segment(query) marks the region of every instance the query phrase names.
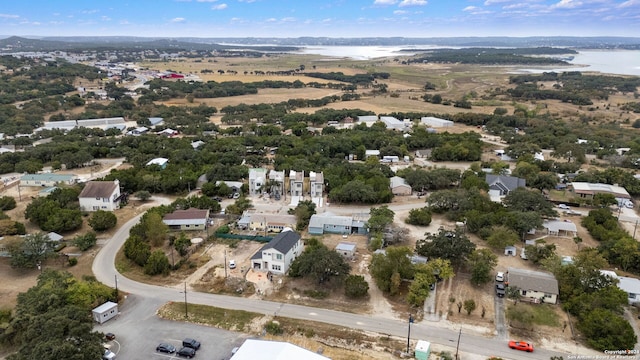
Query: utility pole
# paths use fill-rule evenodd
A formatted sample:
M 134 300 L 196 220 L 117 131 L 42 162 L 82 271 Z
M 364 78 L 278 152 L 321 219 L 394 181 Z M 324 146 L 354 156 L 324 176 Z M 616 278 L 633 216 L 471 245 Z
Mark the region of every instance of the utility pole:
M 458 355 L 460 340 L 461 334 L 461 330 L 460 328 L 459 333 L 456 349 L 455 359 L 457 360 L 459 359 Z
M 227 252 L 225 249 L 224 254 L 224 264 L 225 276 L 225 280 L 227 277 Z
M 409 315 L 408 328 L 407 345 L 406 353 L 409 354 L 410 352 L 410 335 L 411 325 L 414 321 L 414 320 L 411 314 Z
M 635 241 L 635 237 L 638 224 L 638 220 L 636 220 L 634 228 L 633 238 Z
M 186 280 L 184 284 L 184 288 L 185 306 L 185 318 L 188 318 L 188 314 L 187 291 L 187 285 Z
M 115 279 L 115 292 L 116 296 L 115 294 L 116 303 L 118 303 L 119 294 L 118 289 L 118 283 L 117 274 L 114 275 Z

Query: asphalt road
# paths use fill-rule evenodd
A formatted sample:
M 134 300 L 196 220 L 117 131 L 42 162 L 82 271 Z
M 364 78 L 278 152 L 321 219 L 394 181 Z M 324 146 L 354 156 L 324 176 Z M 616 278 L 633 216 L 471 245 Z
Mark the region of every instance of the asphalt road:
M 98 280 L 112 287 L 116 286 L 116 276 L 118 289 L 130 294 L 122 313 L 117 319 L 96 328 L 100 331 L 111 331 L 126 335 L 125 340 L 121 334 L 118 340 L 123 343 L 121 354 L 151 354 L 160 340 L 176 340 L 189 335 L 189 331 L 197 331 L 205 336 L 215 337 L 214 332 L 221 331 L 209 328 L 196 330 L 195 325 L 184 324 L 158 319 L 155 315 L 156 309 L 167 301 L 184 302 L 184 293 L 178 288 L 158 286 L 135 282 L 118 273 L 114 265 L 116 254 L 128 236 L 130 228 L 140 220 L 140 214 L 122 226 L 97 254 L 94 260 L 92 270 Z M 187 291 L 187 302 L 214 306 L 223 308 L 250 311 L 267 315 L 275 315 L 305 320 L 317 321 L 356 329 L 406 338 L 408 331 L 408 321 L 394 320 L 367 315 L 361 315 L 330 310 L 261 300 Z M 566 356 L 567 354 L 551 351 L 537 347 L 535 352 L 530 354 L 509 349 L 505 340 L 484 337 L 462 331 L 459 344 L 460 352 L 519 360 L 532 359 L 548 359 L 552 356 Z M 435 344 L 456 347 L 460 330 L 437 326 L 427 321 L 411 324 L 411 339 L 416 340 L 425 340 Z M 241 336 L 237 333 L 235 338 L 229 335 L 229 342 L 221 349 L 223 358 L 237 342 L 241 342 Z M 152 330 L 163 331 L 164 337 L 150 334 Z M 174 330 L 181 326 L 187 326 L 182 331 Z M 124 360 L 135 356 L 123 356 Z

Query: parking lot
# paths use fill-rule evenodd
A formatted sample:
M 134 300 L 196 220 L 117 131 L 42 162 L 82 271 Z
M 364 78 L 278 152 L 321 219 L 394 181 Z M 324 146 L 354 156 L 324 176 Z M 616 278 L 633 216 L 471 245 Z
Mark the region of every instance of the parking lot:
M 138 359 L 165 360 L 170 359 L 185 359 L 173 354 L 168 354 L 156 352 L 156 347 L 162 342 L 171 344 L 179 350 L 182 346 L 182 339 L 189 337 L 198 340 L 202 344 L 194 359 L 222 360 L 230 359 L 233 348 L 241 345 L 247 336 L 243 334 L 195 324 L 160 319 L 155 314 L 149 313 L 162 305 L 162 303 L 152 304 L 138 302 L 136 298 L 129 296 L 121 312 L 117 317 L 102 324 L 96 324 L 94 330 L 105 333 L 111 332 L 117 336 L 113 341 L 106 341 L 112 351 L 117 355 L 115 360 Z

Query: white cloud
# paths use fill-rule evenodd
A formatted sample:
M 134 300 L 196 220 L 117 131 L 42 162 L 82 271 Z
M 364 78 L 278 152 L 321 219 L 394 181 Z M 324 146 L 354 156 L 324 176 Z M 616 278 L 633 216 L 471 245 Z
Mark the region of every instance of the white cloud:
M 111 21 L 111 18 L 107 16 L 103 16 L 102 15 L 101 20 L 106 21 Z
M 238 0 L 238 2 L 252 3 L 256 1 L 257 0 Z
M 285 17 L 281 19 L 281 22 L 293 22 L 297 20 L 293 17 Z
M 326 19 L 322 19 L 321 22 L 324 23 L 331 23 L 333 19 L 329 18 L 324 18 Z M 311 23 L 311 21 L 308 22 Z
M 584 4 L 580 1 L 572 0 L 560 0 L 559 2 L 551 6 L 551 8 L 555 8 L 570 9 L 582 6 Z
M 395 10 L 393 13 L 396 15 L 403 15 L 408 13 L 408 11 L 402 10 Z
M 428 2 L 425 0 L 402 0 L 399 5 L 400 7 L 411 6 L 422 6 L 427 5 Z
M 623 8 L 640 5 L 640 1 L 638 0 L 628 0 L 622 3 L 617 6 L 619 8 Z
M 277 22 L 277 19 L 275 18 L 269 18 L 264 21 L 272 23 L 274 22 Z
M 14 14 L 0 14 L 0 18 L 7 19 L 15 19 L 19 18 L 19 16 Z
M 216 2 L 219 0 L 195 0 L 198 2 Z
M 393 5 L 397 3 L 397 0 L 375 0 L 374 3 L 374 5 Z
M 122 20 L 118 23 L 121 25 L 128 25 L 131 23 L 127 20 Z
M 479 8 L 475 6 L 468 6 L 464 8 L 463 11 L 469 12 L 479 10 Z
M 227 8 L 229 6 L 225 3 L 220 4 L 216 5 L 215 5 L 210 9 L 215 10 L 223 10 Z
M 81 11 L 81 13 L 86 14 L 93 14 L 98 12 L 98 10 L 94 9 L 90 10 L 85 10 Z
M 512 0 L 486 0 L 484 3 L 485 6 L 488 6 L 501 3 L 509 2 Z
M 175 23 L 181 23 L 186 21 L 186 19 L 181 17 L 178 17 L 171 19 L 170 22 Z

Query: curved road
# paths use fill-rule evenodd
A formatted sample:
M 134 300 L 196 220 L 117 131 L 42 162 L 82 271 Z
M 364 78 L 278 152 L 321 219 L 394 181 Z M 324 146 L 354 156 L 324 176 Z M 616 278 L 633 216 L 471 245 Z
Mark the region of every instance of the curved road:
M 318 321 L 345 327 L 406 338 L 408 329 L 408 322 L 383 318 L 367 315 L 361 315 L 305 306 L 229 296 L 195 292 L 188 292 L 188 303 L 204 304 L 223 308 L 250 311 L 267 315 L 275 315 L 305 320 Z M 134 326 L 137 318 L 143 319 L 154 315 L 159 301 L 166 302 L 171 301 L 184 302 L 184 293 L 180 294 L 180 289 L 140 283 L 126 278 L 115 269 L 115 256 L 127 237 L 132 226 L 140 220 L 142 214 L 133 218 L 121 227 L 99 252 L 94 260 L 92 269 L 97 279 L 108 286 L 115 287 L 117 281 L 118 289 L 134 295 L 137 302 L 143 302 L 136 308 L 145 310 L 127 313 L 127 322 Z M 463 331 L 460 338 L 459 348 L 461 352 L 519 360 L 548 359 L 553 356 L 566 356 L 566 354 L 539 348 L 532 354 L 511 350 L 503 340 L 468 334 Z M 445 327 L 435 326 L 427 321 L 411 324 L 411 339 L 416 340 L 420 339 L 455 348 L 458 341 L 458 330 L 452 330 Z

